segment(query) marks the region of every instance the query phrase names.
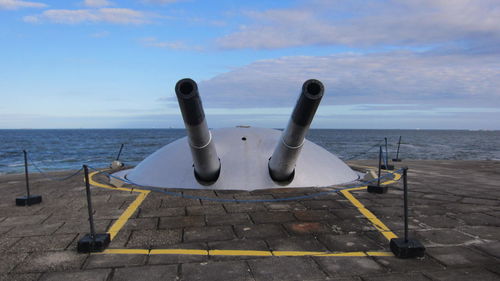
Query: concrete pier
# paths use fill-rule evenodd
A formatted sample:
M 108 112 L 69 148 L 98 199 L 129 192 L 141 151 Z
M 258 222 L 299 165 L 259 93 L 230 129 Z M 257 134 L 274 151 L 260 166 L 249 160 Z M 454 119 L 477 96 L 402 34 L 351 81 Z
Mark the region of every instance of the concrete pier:
M 409 161 L 405 160 L 395 166 L 404 165 L 409 167 L 410 236 L 419 239 L 427 249 L 425 258 L 413 260 L 396 259 L 390 252 L 388 237 L 393 234 L 399 236 L 403 233 L 403 216 L 401 183 L 392 184 L 387 194 L 371 194 L 362 189 L 349 191 L 351 198 L 345 194 L 334 194 L 297 201 L 264 203 L 224 203 L 178 198 L 159 193 L 104 188 L 110 183 L 104 175 L 94 175 L 92 180 L 103 185 L 92 187 L 92 198 L 97 232 L 111 232 L 113 239 L 107 251 L 99 254 L 77 254 L 76 242 L 89 231 L 83 176 L 78 176 L 63 182 L 49 181 L 36 174 L 30 175 L 32 191 L 44 197 L 42 204 L 26 207 L 15 207 L 15 198 L 24 194 L 24 175 L 5 175 L 0 177 L 0 280 L 272 280 L 500 280 L 500 161 Z M 319 192 L 314 189 L 275 189 L 250 192 L 240 191 L 206 191 L 176 190 L 188 194 L 217 198 L 242 199 L 270 199 L 304 195 Z M 360 169 L 375 165 L 375 161 L 354 161 L 349 164 Z M 388 231 L 361 212 L 360 206 L 368 210 Z

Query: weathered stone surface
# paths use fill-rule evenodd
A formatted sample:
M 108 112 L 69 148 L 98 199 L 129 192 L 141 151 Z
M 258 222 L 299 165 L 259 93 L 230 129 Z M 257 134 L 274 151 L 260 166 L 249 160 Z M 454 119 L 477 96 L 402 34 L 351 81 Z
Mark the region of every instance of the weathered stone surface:
M 139 217 L 167 217 L 178 216 L 182 216 L 186 214 L 185 208 L 183 207 L 179 207 L 175 208 L 162 208 L 154 209 L 144 208 L 140 208 Z
M 467 248 L 463 247 L 443 247 L 441 248 L 428 248 L 426 252 L 431 256 L 443 264 L 447 266 L 454 267 L 458 267 L 480 265 L 491 264 L 496 262 L 494 259 L 478 253 Z
M 235 229 L 236 234 L 239 238 L 250 239 L 266 238 L 275 237 L 285 237 L 286 235 L 281 225 L 271 224 L 260 224 L 256 225 L 238 225 L 234 226 L 234 231 Z
M 182 264 L 182 276 L 181 280 L 198 281 L 218 281 L 222 278 L 225 280 L 230 280 L 253 281 L 252 277 L 245 262 L 239 261 L 220 261 L 216 262 L 192 263 Z
M 148 260 L 148 264 L 154 265 L 161 264 L 172 264 L 187 263 L 204 262 L 208 260 L 208 255 L 174 254 L 151 254 Z M 208 248 L 206 243 L 199 242 L 197 243 L 186 243 L 171 245 L 167 248 L 172 249 L 190 249 L 203 250 L 207 250 Z
M 276 251 L 317 251 L 324 252 L 328 251 L 327 247 L 316 239 L 314 236 L 307 236 L 302 236 L 282 238 L 270 238 L 266 239 L 266 241 L 271 249 L 271 250 Z
M 75 251 L 51 251 L 47 252 L 36 252 L 29 255 L 20 265 L 16 267 L 15 271 L 20 273 L 41 272 L 61 271 L 72 270 L 76 270 L 80 268 L 87 257 L 87 254 L 80 254 Z
M 299 281 L 306 280 L 325 279 L 326 277 L 324 273 L 320 270 L 315 262 L 309 257 L 272 257 L 272 258 L 249 260 L 248 263 L 253 274 L 256 280 L 283 280 L 292 281 L 296 280 Z
M 177 265 L 169 265 L 167 266 L 159 265 L 157 266 L 145 266 L 125 268 L 119 268 L 115 270 L 112 280 L 120 281 L 124 281 L 151 280 L 176 280 L 178 268 Z
M 288 212 L 256 212 L 254 213 L 250 213 L 250 217 L 252 218 L 253 222 L 257 224 L 274 223 L 279 223 L 286 222 L 295 221 L 295 218 L 292 213 Z
M 228 240 L 234 239 L 234 234 L 231 226 L 208 226 L 206 227 L 194 227 L 185 229 L 184 234 L 183 240 L 186 242 L 213 241 Z
M 11 253 L 7 254 L 2 254 L 0 257 L 0 274 L 5 274 L 10 272 L 13 268 L 24 260 L 28 254 L 26 253 Z
M 208 206 L 188 206 L 187 209 L 187 214 L 190 215 L 196 216 L 197 215 L 212 215 L 216 214 L 221 215 L 225 214 L 226 212 L 222 205 L 210 205 Z
M 56 251 L 65 250 L 77 236 L 73 234 L 57 234 L 59 235 L 41 236 L 24 237 L 20 241 L 16 243 L 15 247 L 11 247 L 8 251 L 17 252 L 24 252 L 47 251 L 51 250 Z
M 439 270 L 443 270 L 445 268 L 434 260 L 428 257 L 413 259 L 402 259 L 393 256 L 389 257 L 374 257 L 375 261 L 380 264 L 384 267 L 389 269 L 392 272 L 416 272 L 414 271 L 423 272 Z
M 473 280 L 490 281 L 494 281 L 500 280 L 500 276 L 482 269 L 450 269 L 446 270 L 440 271 L 425 273 L 434 280 L 445 281 L 469 281 Z
M 353 234 L 341 235 L 323 234 L 318 236 L 319 241 L 326 245 L 328 249 L 332 251 L 343 252 L 367 251 L 374 250 L 382 250 L 385 248 L 378 244 L 365 235 L 361 235 Z
M 370 275 L 362 276 L 363 280 L 368 281 L 399 281 L 403 280 L 420 281 L 428 281 L 432 280 L 426 277 L 421 273 L 390 273 L 392 274 L 376 275 L 377 276 Z
M 111 269 L 95 269 L 93 270 L 79 271 L 57 272 L 52 272 L 44 274 L 40 279 L 40 281 L 86 281 L 90 280 L 101 281 L 106 281 L 111 272 Z
M 161 217 L 160 219 L 159 228 L 162 229 L 166 229 L 181 228 L 186 227 L 201 226 L 205 225 L 205 221 L 203 216 L 184 216 L 180 217 Z
M 365 257 L 337 257 L 333 259 L 326 257 L 314 257 L 323 270 L 333 277 L 339 276 L 352 275 L 356 275 L 379 274 L 387 271 L 384 268 L 372 260 Z
M 92 254 L 88 259 L 85 266 L 84 265 L 85 269 L 102 268 L 120 267 L 131 266 L 135 266 L 144 265 L 146 260 L 147 255 L 137 254 L 124 255 L 122 254 Z
M 247 224 L 251 223 L 250 219 L 248 214 L 244 213 L 229 213 L 231 214 L 217 215 L 208 215 L 204 218 L 206 218 L 207 225 L 211 226 L 222 225 L 230 225 Z
M 137 230 L 133 231 L 131 236 L 127 243 L 126 247 L 131 248 L 140 248 L 144 249 L 157 248 L 164 248 L 170 245 L 180 243 L 182 240 L 182 230 L 178 229 L 169 230 Z
M 0 281 L 35 281 L 39 280 L 41 274 L 39 273 L 29 273 L 27 274 L 6 274 L 4 275 L 0 274 Z

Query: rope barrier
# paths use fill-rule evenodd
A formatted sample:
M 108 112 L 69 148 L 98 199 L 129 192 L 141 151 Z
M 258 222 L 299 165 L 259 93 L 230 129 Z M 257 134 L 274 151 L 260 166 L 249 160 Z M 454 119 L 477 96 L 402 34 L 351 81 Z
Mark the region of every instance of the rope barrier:
M 81 168 L 75 172 L 68 176 L 59 178 L 54 177 L 43 171 L 32 159 L 30 155 L 28 153 L 28 158 L 33 167 L 44 177 L 51 180 L 56 181 L 64 181 L 69 179 L 77 175 L 83 171 L 83 168 Z
M 316 193 L 307 195 L 273 199 L 260 199 L 246 200 L 236 199 L 218 198 L 214 198 L 202 196 L 198 196 L 169 191 L 162 188 L 152 187 L 146 186 L 132 182 L 131 180 L 126 179 L 115 176 L 107 172 L 88 166 L 91 169 L 96 171 L 100 174 L 104 174 L 111 178 L 113 178 L 123 182 L 137 187 L 143 189 L 163 193 L 169 195 L 188 199 L 203 200 L 222 203 L 265 203 L 274 202 L 293 201 L 307 199 L 326 195 L 339 192 L 343 190 L 364 186 L 374 181 L 378 181 L 378 178 L 344 187 Z M 400 172 L 404 169 L 400 169 L 393 172 L 391 172 L 379 178 L 382 179 L 392 176 L 396 173 Z

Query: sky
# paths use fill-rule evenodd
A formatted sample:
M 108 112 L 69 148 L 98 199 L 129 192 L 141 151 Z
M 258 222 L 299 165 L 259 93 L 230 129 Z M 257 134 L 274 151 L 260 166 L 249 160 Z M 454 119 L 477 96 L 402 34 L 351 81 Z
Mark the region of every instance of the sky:
M 31 128 L 182 128 L 183 124 L 174 91 L 175 82 L 187 77 L 197 80 L 209 126 L 214 128 L 247 125 L 280 129 L 286 125 L 304 82 L 312 78 L 321 80 L 325 86 L 325 95 L 313 122 L 312 128 L 397 129 L 500 129 L 500 2 L 496 0 L 342 0 L 272 1 L 130 0 L 122 1 L 100 0 L 36 1 L 0 0 L 0 129 Z

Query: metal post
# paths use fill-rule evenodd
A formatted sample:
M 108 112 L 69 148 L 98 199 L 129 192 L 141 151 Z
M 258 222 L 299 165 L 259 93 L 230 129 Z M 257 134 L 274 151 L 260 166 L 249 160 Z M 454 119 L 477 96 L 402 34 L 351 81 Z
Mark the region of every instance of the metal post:
M 119 152 L 116 158 L 116 161 L 118 161 L 120 157 L 122 150 L 124 146 L 124 144 L 121 144 L 121 146 L 119 150 Z
M 377 186 L 380 186 L 381 170 L 382 153 L 382 146 L 380 146 L 379 149 L 379 156 L 378 171 L 378 175 Z
M 388 144 L 387 137 L 384 138 L 385 142 L 385 168 L 388 169 L 389 169 L 388 164 L 389 163 L 388 160 Z
M 27 193 L 27 197 L 29 200 L 30 196 L 29 177 L 28 172 L 28 168 L 27 151 L 25 150 L 23 150 L 24 155 L 25 173 L 25 177 Z M 25 204 L 28 205 L 30 204 Z
M 399 155 L 401 140 L 402 136 L 400 136 L 399 139 L 398 144 L 396 158 L 394 159 L 399 159 Z
M 84 172 L 85 176 L 86 192 L 88 208 L 89 219 L 90 227 L 90 235 L 93 241 L 95 241 L 95 230 L 93 218 L 93 211 L 91 197 L 90 189 L 89 174 L 87 165 L 83 165 Z
M 406 243 L 408 240 L 408 200 L 407 196 L 408 198 L 407 192 L 408 194 L 407 187 L 407 172 L 408 168 L 404 167 L 406 168 L 403 168 L 403 175 L 404 195 L 404 238 Z

